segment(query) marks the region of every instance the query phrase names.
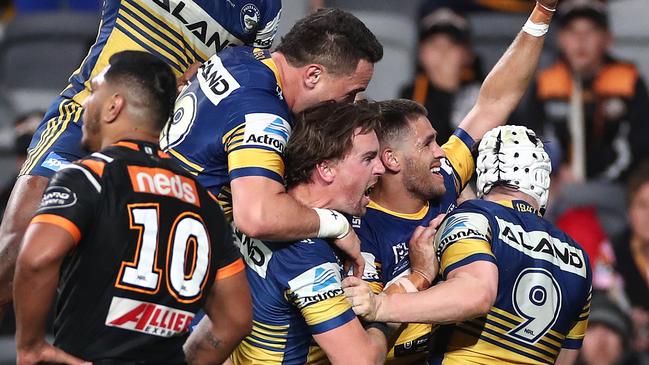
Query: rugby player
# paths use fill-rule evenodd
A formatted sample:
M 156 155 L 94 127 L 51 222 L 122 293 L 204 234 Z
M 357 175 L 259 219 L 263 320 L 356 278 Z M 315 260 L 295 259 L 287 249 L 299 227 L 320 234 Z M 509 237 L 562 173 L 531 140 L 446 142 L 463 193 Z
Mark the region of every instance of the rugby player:
M 282 155 L 291 134 L 293 114 L 299 114 L 308 107 L 327 100 L 353 101 L 356 94 L 367 87 L 373 72 L 373 65 L 382 58 L 382 46 L 362 22 L 352 15 L 339 9 L 322 9 L 297 22 L 282 39 L 275 52 L 246 47 L 230 48 L 210 58 L 179 96 L 174 116 L 161 137 L 161 145 L 219 199 L 227 216 L 231 216 L 237 228 L 250 237 L 272 240 L 288 240 L 312 237 L 340 239 L 336 244 L 353 258 L 358 276 L 362 273 L 363 260 L 360 252 L 360 243 L 346 219 L 334 210 L 306 207 L 287 194 L 284 185 L 284 165 Z
M 483 84 L 475 105 L 449 140 L 440 147 L 436 140 L 435 121 L 428 121 L 426 110 L 414 101 L 394 100 L 378 102 L 382 120 L 379 136 L 381 144 L 381 156 L 386 172 L 372 191 L 367 214 L 354 220 L 354 227 L 361 240 L 363 255 L 367 261 L 364 278 L 377 293 L 384 289 L 403 291 L 407 288 L 422 290 L 428 287 L 436 274 L 431 267 L 422 272 L 410 272 L 407 242 L 419 226 L 428 226 L 432 219 L 441 214 L 449 212 L 455 207 L 459 194 L 471 178 L 475 168 L 471 151 L 475 141 L 480 139 L 485 132 L 506 122 L 509 115 L 524 93 L 537 65 L 544 41 L 543 35 L 534 36 L 525 32 L 521 32 L 490 73 Z M 431 325 L 413 324 L 405 329 L 388 356 L 389 360 L 395 357 L 398 363 L 408 363 L 422 357 L 427 349 Z M 554 8 L 556 1 L 546 1 L 543 6 Z M 530 18 L 539 20 L 539 9 Z M 551 19 L 548 15 L 542 20 L 547 23 Z M 398 281 L 397 287 L 389 288 Z
M 17 320 L 16 343 L 19 364 L 54 363 L 81 363 L 80 358 L 100 364 L 185 364 L 183 348 L 193 316 L 201 307 L 214 320 L 210 329 L 193 341 L 200 344 L 187 350 L 188 363 L 221 363 L 250 330 L 252 306 L 243 263 L 233 242 L 230 228 L 214 198 L 157 146 L 159 134 L 172 112 L 176 94 L 176 79 L 169 66 L 151 54 L 137 51 L 124 51 L 112 56 L 108 67 L 91 81 L 92 91 L 85 101 L 86 117 L 83 127 L 83 143 L 92 151 L 102 150 L 64 167 L 55 174 L 29 227 L 17 261 L 15 296 L 15 308 Z M 44 339 L 46 319 L 58 284 L 59 296 L 56 309 L 54 346 Z
M 203 62 L 215 53 L 233 45 L 247 44 L 263 48 L 270 48 L 278 26 L 281 7 L 281 0 L 104 0 L 100 26 L 96 40 L 85 59 L 70 78 L 70 83 L 50 107 L 33 138 L 29 150 L 28 157 L 21 170 L 10 199 L 0 229 L 0 319 L 5 305 L 11 301 L 12 281 L 16 256 L 27 225 L 36 210 L 49 179 L 62 165 L 83 157 L 85 153 L 79 146 L 83 116 L 83 103 L 90 93 L 90 80 L 106 67 L 111 56 L 117 52 L 125 50 L 137 50 L 151 53 L 167 63 L 177 77 L 183 78 L 183 74 L 193 64 Z
M 253 330 L 234 352 L 232 358 L 234 364 L 294 364 L 317 363 L 328 360 L 334 364 L 382 364 L 388 347 L 385 331 L 391 338 L 389 329 L 370 327 L 365 331 L 344 297 L 341 286 L 342 268 L 335 251 L 325 240 L 316 237 L 297 241 L 282 242 L 259 240 L 236 231 L 237 240 L 246 261 L 246 267 L 253 295 Z M 379 121 L 376 111 L 365 106 L 356 104 L 340 104 L 332 102 L 317 106 L 305 112 L 299 120 L 287 148 L 286 161 L 286 181 L 289 194 L 306 206 L 333 209 L 347 214 L 362 215 L 369 200 L 367 193 L 384 171 L 378 155 L 379 144 L 375 131 Z M 429 233 L 427 245 L 433 237 Z M 319 347 L 311 347 L 314 341 Z
M 592 275 L 587 255 L 580 246 L 567 235 L 542 217 L 547 202 L 550 179 L 551 165 L 542 143 L 531 130 L 518 126 L 502 126 L 489 131 L 480 142 L 477 160 L 477 191 L 482 200 L 467 200 L 446 216 L 435 238 L 442 282 L 418 293 L 383 296 L 366 295 L 369 288 L 351 278 L 345 291 L 351 298 L 357 312 L 369 320 L 396 322 L 416 322 L 450 324 L 439 329 L 429 364 L 462 364 L 468 362 L 484 364 L 518 363 L 539 364 L 571 364 L 575 362 L 586 329 L 590 306 Z

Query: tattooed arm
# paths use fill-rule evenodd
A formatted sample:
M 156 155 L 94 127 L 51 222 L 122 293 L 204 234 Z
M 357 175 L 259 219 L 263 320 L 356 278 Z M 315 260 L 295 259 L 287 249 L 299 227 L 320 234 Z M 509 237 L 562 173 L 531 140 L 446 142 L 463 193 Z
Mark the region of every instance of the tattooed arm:
M 207 315 L 201 320 L 199 324 L 189 337 L 184 346 L 184 350 L 188 364 L 192 365 L 213 364 L 222 364 L 243 338 L 251 331 L 252 317 L 252 305 L 245 270 L 215 282 L 203 308 Z

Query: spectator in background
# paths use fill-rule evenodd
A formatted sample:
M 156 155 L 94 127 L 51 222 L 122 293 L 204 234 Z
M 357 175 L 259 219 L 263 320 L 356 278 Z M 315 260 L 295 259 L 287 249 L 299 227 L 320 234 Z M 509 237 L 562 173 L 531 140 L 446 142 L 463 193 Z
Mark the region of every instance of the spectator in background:
M 406 86 L 401 93 L 402 98 L 411 99 L 425 106 L 428 112 L 429 119 L 433 122 L 438 133 L 437 140 L 447 141 L 459 124 L 476 102 L 483 76 L 477 59 L 470 46 L 470 32 L 467 20 L 448 8 L 442 8 L 427 12 L 424 6 L 419 24 L 419 42 L 417 58 L 417 74 L 412 84 Z
M 602 293 L 595 293 L 592 300 L 588 327 L 576 365 L 636 365 L 645 364 L 638 355 L 630 350 L 632 332 L 631 321 L 627 314 L 614 302 Z
M 628 189 L 629 206 L 628 210 L 630 230 L 614 241 L 615 254 L 617 261 L 616 268 L 624 280 L 625 286 L 625 292 L 632 308 L 632 316 L 636 333 L 636 341 L 635 346 L 637 350 L 649 352 L 649 161 L 644 161 L 629 178 Z
M 558 36 L 558 44 L 561 55 L 557 62 L 539 74 L 533 86 L 534 99 L 526 109 L 522 120 L 528 122 L 528 126 L 550 138 L 557 138 L 565 154 L 564 164 L 569 167 L 561 177 L 568 180 L 602 179 L 608 181 L 621 181 L 636 162 L 649 156 L 648 145 L 644 140 L 649 133 L 649 124 L 646 119 L 649 114 L 649 98 L 646 87 L 635 65 L 614 59 L 609 53 L 612 37 L 610 32 L 606 4 L 592 0 L 569 0 L 559 4 L 558 12 L 560 29 Z
M 7 179 L 5 184 L 0 190 L 0 217 L 4 210 L 7 202 L 11 193 L 14 184 L 16 180 L 18 171 L 24 162 L 27 156 L 27 148 L 28 148 L 33 135 L 38 125 L 44 114 L 42 111 L 35 111 L 19 116 L 14 122 L 14 133 L 13 152 L 16 158 L 16 169 L 11 178 Z

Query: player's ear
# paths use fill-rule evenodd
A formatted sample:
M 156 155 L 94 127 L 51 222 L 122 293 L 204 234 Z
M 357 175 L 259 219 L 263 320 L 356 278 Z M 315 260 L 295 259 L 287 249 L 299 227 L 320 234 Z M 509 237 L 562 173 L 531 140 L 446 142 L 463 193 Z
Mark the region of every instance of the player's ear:
M 109 123 L 111 123 L 115 121 L 125 106 L 125 100 L 123 96 L 118 93 L 114 93 L 110 98 L 109 102 L 106 103 L 104 119 Z
M 307 89 L 313 89 L 320 81 L 325 71 L 324 66 L 317 64 L 311 64 L 306 67 L 304 75 L 304 83 Z
M 390 148 L 386 148 L 381 151 L 380 158 L 381 156 L 381 161 L 385 167 L 385 169 L 392 172 L 397 173 L 401 170 L 399 159 L 396 152 Z
M 327 183 L 332 183 L 336 175 L 336 170 L 331 161 L 325 160 L 325 161 L 318 163 L 315 168 L 318 176 L 322 180 Z

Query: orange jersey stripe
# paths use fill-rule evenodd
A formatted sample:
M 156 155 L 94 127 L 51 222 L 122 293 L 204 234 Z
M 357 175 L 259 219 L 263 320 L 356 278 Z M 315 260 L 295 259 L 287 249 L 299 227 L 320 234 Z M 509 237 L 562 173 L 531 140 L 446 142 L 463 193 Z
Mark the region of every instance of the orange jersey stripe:
M 59 227 L 67 231 L 71 235 L 73 239 L 75 244 L 78 243 L 81 238 L 81 233 L 78 227 L 74 223 L 67 219 L 63 217 L 57 215 L 51 214 L 43 214 L 35 216 L 31 221 L 30 224 L 41 223 L 46 223 L 54 225 Z
M 101 177 L 103 176 L 104 168 L 106 164 L 107 163 L 99 161 L 93 160 L 82 160 L 81 163 L 90 169 L 99 176 Z
M 217 271 L 216 280 L 224 279 L 234 275 L 244 270 L 245 266 L 242 259 L 240 258 L 232 263 L 222 268 Z
M 137 151 L 139 150 L 139 146 L 135 143 L 124 141 L 119 141 L 114 144 L 115 146 L 119 146 L 124 147 Z

